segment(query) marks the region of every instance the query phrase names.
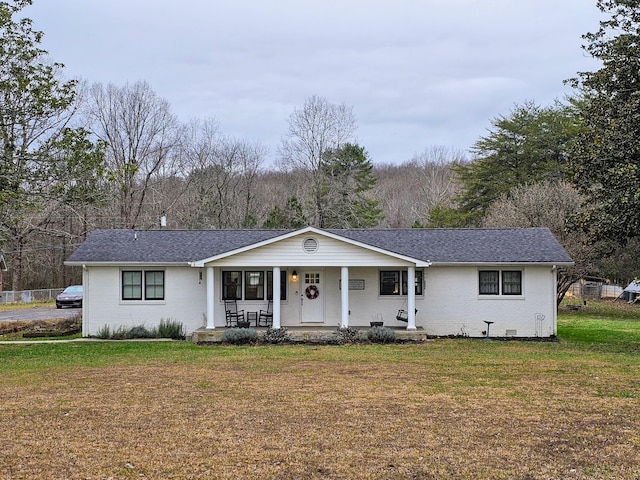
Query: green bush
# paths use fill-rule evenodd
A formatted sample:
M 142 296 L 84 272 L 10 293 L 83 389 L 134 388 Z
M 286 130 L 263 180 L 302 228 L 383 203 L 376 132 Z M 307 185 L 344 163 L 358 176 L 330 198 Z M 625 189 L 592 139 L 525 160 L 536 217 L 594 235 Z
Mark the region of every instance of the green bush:
M 104 325 L 104 326 L 100 328 L 95 336 L 98 338 L 103 339 L 110 339 L 112 334 L 111 329 L 108 325 Z
M 152 338 L 155 336 L 153 331 L 151 331 L 142 325 L 138 325 L 140 326 L 135 326 L 129 329 L 125 334 L 125 338 L 130 339 L 139 339 Z
M 130 339 L 133 338 L 130 334 L 129 331 L 132 329 L 122 326 L 121 326 L 116 329 L 112 330 L 109 339 L 118 340 Z
M 336 337 L 336 344 L 351 344 L 356 343 L 360 341 L 361 337 L 359 330 L 353 327 L 340 327 L 335 331 Z
M 162 318 L 159 325 L 155 332 L 155 337 L 160 338 L 170 338 L 176 340 L 181 340 L 185 338 L 185 333 L 184 328 L 182 323 L 174 320 Z
M 269 327 L 266 331 L 263 337 L 263 342 L 270 344 L 279 344 L 286 343 L 290 341 L 287 328 L 286 327 L 276 328 Z
M 390 343 L 394 343 L 396 339 L 396 335 L 394 331 L 386 327 L 374 327 L 367 331 L 367 338 L 370 342 L 375 343 L 379 343 L 383 344 Z
M 225 343 L 237 345 L 244 345 L 254 343 L 257 339 L 257 333 L 255 329 L 237 328 L 233 328 L 228 330 L 225 330 L 221 338 L 221 342 Z
M 159 326 L 150 330 L 143 325 L 128 327 L 123 326 L 113 329 L 107 325 L 103 326 L 95 335 L 97 338 L 114 340 L 135 339 L 162 338 L 181 339 L 185 338 L 184 328 L 182 323 L 172 320 L 161 319 Z

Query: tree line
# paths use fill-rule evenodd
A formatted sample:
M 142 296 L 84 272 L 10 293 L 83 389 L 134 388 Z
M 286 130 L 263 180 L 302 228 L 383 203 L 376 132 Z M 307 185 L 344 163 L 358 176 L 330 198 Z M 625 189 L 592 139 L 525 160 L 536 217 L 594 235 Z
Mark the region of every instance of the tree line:
M 295 228 L 311 225 L 323 228 L 519 227 L 548 226 L 577 262 L 575 267 L 561 272 L 559 299 L 574 279 L 588 274 L 625 281 L 637 274 L 638 265 L 633 254 L 640 225 L 640 150 L 638 113 L 640 84 L 640 7 L 626 2 L 596 0 L 597 7 L 606 15 L 597 32 L 584 34 L 586 52 L 603 63 L 597 72 L 579 72 L 569 82 L 576 95 L 545 107 L 529 101 L 492 120 L 490 130 L 467 152 L 432 145 L 399 165 L 376 164 L 356 138 L 357 125 L 352 107 L 312 95 L 290 114 L 275 166 L 266 164 L 268 149 L 262 143 L 224 135 L 214 117 L 180 122 L 167 102 L 145 80 L 122 86 L 63 79 L 64 65 L 48 61 L 48 53 L 40 47 L 42 35 L 20 11 L 32 0 L 0 2 L 0 251 L 8 268 L 3 279 L 4 289 L 47 288 L 79 281 L 79 272 L 62 267 L 64 260 L 93 230 L 103 228 L 161 228 L 161 217 L 170 229 Z

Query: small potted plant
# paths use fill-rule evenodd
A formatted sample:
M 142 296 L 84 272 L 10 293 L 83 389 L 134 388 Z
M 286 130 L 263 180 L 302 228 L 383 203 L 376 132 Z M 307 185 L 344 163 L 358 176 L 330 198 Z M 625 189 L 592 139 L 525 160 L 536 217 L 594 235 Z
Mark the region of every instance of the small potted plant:
M 373 328 L 374 327 L 382 327 L 383 325 L 383 321 L 382 314 L 378 313 L 377 315 L 373 316 L 372 317 L 373 320 L 370 322 L 370 326 Z

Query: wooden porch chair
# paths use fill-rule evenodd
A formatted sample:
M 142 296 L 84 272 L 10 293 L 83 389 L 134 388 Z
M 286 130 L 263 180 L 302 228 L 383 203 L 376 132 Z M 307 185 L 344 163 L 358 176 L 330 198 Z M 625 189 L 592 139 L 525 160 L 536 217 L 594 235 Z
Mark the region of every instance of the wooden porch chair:
M 225 305 L 226 319 L 226 327 L 238 327 L 238 321 L 244 321 L 245 319 L 244 310 L 238 310 L 237 303 L 235 299 L 229 300 L 224 300 Z
M 257 326 L 262 326 L 271 327 L 273 323 L 273 319 L 272 300 L 268 299 L 267 310 L 260 309 L 258 319 Z

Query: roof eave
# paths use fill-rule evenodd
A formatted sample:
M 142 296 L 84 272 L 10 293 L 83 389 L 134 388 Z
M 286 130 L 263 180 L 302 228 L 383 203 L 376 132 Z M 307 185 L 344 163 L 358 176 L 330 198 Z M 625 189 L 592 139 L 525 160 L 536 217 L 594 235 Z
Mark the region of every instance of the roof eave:
M 68 266 L 107 266 L 112 267 L 116 266 L 120 267 L 158 266 L 190 266 L 190 262 L 185 261 L 179 262 L 161 262 L 153 261 L 155 262 L 133 261 L 65 261 L 63 265 Z
M 556 267 L 573 266 L 576 262 L 557 261 L 559 262 L 547 261 L 540 262 L 538 261 L 520 261 L 506 262 L 502 261 L 488 262 L 443 262 L 433 261 L 430 266 L 490 266 L 495 265 L 518 266 L 543 266 Z

